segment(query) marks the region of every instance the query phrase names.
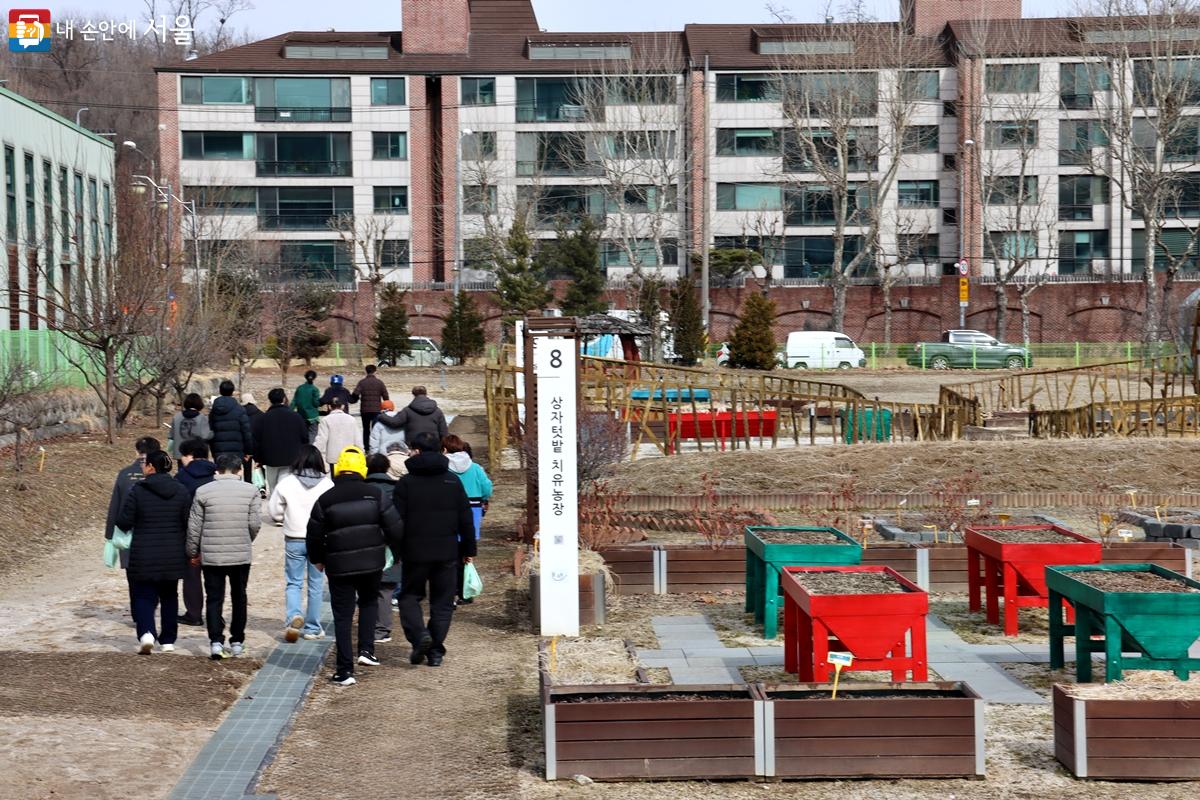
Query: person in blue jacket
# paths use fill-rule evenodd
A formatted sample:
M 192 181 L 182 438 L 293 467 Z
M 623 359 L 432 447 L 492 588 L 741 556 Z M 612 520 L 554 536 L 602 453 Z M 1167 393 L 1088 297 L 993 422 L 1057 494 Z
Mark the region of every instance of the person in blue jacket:
M 456 435 L 450 434 L 442 439 L 443 450 L 449 462 L 449 471 L 460 479 L 468 497 L 473 518 L 475 535 L 477 542 L 481 537 L 482 521 L 493 490 L 493 484 L 482 467 L 472 460 L 469 445 Z M 463 572 L 460 568 L 458 572 L 457 604 L 469 604 L 474 600 L 462 598 L 463 586 Z

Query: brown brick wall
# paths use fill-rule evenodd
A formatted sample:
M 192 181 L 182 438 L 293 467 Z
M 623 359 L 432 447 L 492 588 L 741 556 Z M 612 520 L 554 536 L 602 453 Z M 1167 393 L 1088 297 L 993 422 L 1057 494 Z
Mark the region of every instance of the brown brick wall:
M 441 197 L 436 202 L 441 202 L 445 211 L 443 237 L 443 262 L 441 274 L 446 282 L 453 282 L 458 268 L 458 217 L 459 203 L 457 183 L 458 160 L 460 147 L 457 101 L 458 97 L 458 80 L 456 76 L 444 76 L 441 81 L 442 127 L 442 168 L 440 190 Z
M 410 53 L 467 53 L 470 24 L 469 0 L 403 0 L 402 7 L 403 36 L 402 41 L 403 51 Z
M 430 116 L 427 99 L 425 76 L 413 75 L 408 78 L 408 100 L 411 110 L 411 121 L 409 135 L 409 153 L 411 172 L 411 183 L 409 187 L 409 205 L 412 229 L 410 248 L 414 282 L 427 282 L 433 280 L 433 205 L 435 201 L 431 189 L 431 165 L 428 155 L 431 150 Z
M 158 164 L 162 182 L 170 184 L 178 194 L 180 188 L 180 163 L 181 147 L 177 89 L 179 76 L 171 73 L 160 73 L 157 77 L 159 119 Z
M 706 110 L 704 76 L 703 70 L 691 70 L 688 75 L 688 107 L 689 121 L 688 136 L 689 140 L 688 147 L 692 157 L 689 192 L 690 236 L 690 250 L 695 251 L 701 249 L 704 226 L 704 194 L 707 177 L 708 153 L 706 146 Z
M 958 20 L 1003 19 L 1019 19 L 1022 15 L 1022 7 L 1021 0 L 901 0 L 901 17 L 909 30 L 918 35 L 936 35 L 942 31 L 948 21 Z

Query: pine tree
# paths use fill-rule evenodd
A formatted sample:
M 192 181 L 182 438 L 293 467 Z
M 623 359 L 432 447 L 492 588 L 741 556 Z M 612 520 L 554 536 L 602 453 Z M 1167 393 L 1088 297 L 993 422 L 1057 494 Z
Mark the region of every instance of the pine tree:
M 534 243 L 528 232 L 524 213 L 517 213 L 509 233 L 495 254 L 496 291 L 503 314 L 502 318 L 506 329 L 510 329 L 515 322 L 532 311 L 543 309 L 552 301 L 553 295 L 534 259 Z
M 639 272 L 639 278 L 636 299 L 640 322 L 651 330 L 649 350 L 645 355 L 646 359 L 653 362 L 662 359 L 662 312 L 661 293 L 666 284 L 664 280 L 656 274 L 643 273 Z
M 549 250 L 556 272 L 562 272 L 570 276 L 571 281 L 560 304 L 564 314 L 568 316 L 585 316 L 604 313 L 609 307 L 603 296 L 606 286 L 606 273 L 600 262 L 600 230 L 595 220 L 589 215 L 585 215 L 574 230 L 569 230 L 565 224 L 558 225 L 558 238 Z
M 332 341 L 332 336 L 321 326 L 329 319 L 336 300 L 336 292 L 329 286 L 318 284 L 305 284 L 297 289 L 295 324 L 299 326 L 293 341 L 293 354 L 310 366 L 313 360 L 325 354 Z M 289 320 L 280 320 L 281 324 L 290 324 Z
M 409 337 L 409 320 L 405 303 L 405 292 L 394 284 L 384 283 L 379 295 L 379 312 L 376 319 L 371 344 L 375 351 L 378 360 L 396 364 L 399 358 L 411 352 Z
M 694 366 L 703 355 L 705 348 L 705 332 L 703 326 L 702 313 L 694 285 L 689 280 L 681 280 L 672 288 L 670 299 L 671 305 L 670 312 L 674 350 L 679 360 L 686 366 Z
M 776 305 L 756 291 L 747 298 L 730 340 L 730 365 L 734 367 L 768 370 L 773 369 L 776 364 L 776 344 L 773 329 L 776 313 Z
M 461 364 L 467 359 L 483 352 L 485 342 L 482 316 L 477 310 L 470 294 L 460 291 L 454 298 L 442 332 L 442 345 L 443 353 Z

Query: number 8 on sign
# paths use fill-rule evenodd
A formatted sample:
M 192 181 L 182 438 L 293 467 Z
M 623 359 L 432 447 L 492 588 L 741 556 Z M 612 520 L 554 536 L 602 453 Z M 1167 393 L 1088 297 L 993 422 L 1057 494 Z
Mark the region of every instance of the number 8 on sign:
M 551 351 L 550 356 L 550 366 L 555 369 L 563 367 L 562 352 L 556 349 Z

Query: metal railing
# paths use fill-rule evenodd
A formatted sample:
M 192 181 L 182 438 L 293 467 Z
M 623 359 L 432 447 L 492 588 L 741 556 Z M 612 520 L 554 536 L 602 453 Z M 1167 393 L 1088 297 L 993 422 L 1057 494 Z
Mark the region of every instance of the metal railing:
M 348 212 L 347 210 L 335 210 L 330 213 L 306 214 L 258 214 L 258 226 L 260 230 L 305 230 L 316 231 L 327 230 L 331 219 L 344 217 Z
M 255 108 L 255 122 L 352 122 L 352 109 L 348 107 L 276 107 L 260 106 Z
M 256 167 L 256 173 L 258 177 L 280 176 L 319 176 L 348 177 L 353 175 L 353 161 L 258 161 Z

